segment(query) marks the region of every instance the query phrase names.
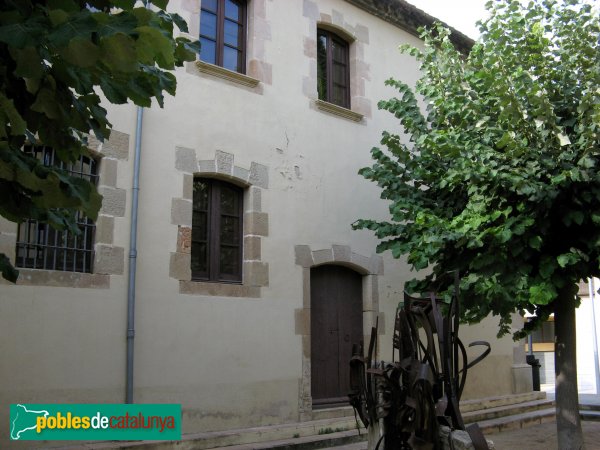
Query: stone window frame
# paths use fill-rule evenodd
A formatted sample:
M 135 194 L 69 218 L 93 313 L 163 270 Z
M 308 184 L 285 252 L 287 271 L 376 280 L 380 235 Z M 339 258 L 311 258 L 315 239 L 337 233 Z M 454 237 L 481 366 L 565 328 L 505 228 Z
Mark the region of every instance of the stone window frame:
M 303 91 L 305 96 L 309 98 L 311 109 L 360 123 L 364 123 L 364 118 L 372 118 L 372 101 L 365 95 L 366 82 L 370 80 L 370 65 L 365 62 L 365 49 L 369 44 L 369 28 L 359 23 L 352 25 L 345 20 L 343 13 L 334 9 L 329 12 L 324 12 L 319 9 L 325 7 L 314 0 L 303 0 L 303 15 L 308 21 L 308 34 L 304 36 L 304 54 L 309 60 L 309 73 L 303 79 Z M 350 109 L 339 106 L 319 99 L 317 89 L 317 29 L 323 29 L 334 33 L 349 42 L 350 83 Z
M 171 223 L 177 226 L 176 245 L 175 251 L 170 253 L 169 277 L 179 281 L 179 294 L 207 296 L 261 298 L 262 288 L 269 285 L 269 267 L 262 257 L 262 240 L 269 235 L 269 218 L 267 213 L 262 210 L 262 202 L 263 192 L 268 189 L 268 166 L 253 161 L 248 169 L 234 165 L 234 154 L 217 150 L 213 159 L 198 159 L 196 150 L 184 147 L 175 147 L 175 169 L 182 174 L 182 197 L 172 198 Z M 194 177 L 213 178 L 220 179 L 244 188 L 243 209 L 243 246 L 242 283 L 231 283 L 207 281 L 193 281 L 191 275 L 191 239 L 193 188 Z
M 271 25 L 267 19 L 267 0 L 246 0 L 246 40 L 245 57 L 246 61 L 245 74 L 236 72 L 199 60 L 186 63 L 186 72 L 196 76 L 207 77 L 228 82 L 239 87 L 245 88 L 255 93 L 263 94 L 263 85 L 272 85 L 272 66 L 266 58 L 266 43 L 272 41 Z M 191 0 L 182 4 L 186 13 L 184 17 L 189 25 L 190 33 L 186 35 L 194 39 L 199 39 L 200 17 L 201 0 Z
M 303 291 L 302 308 L 294 310 L 295 318 L 295 334 L 302 337 L 302 376 L 299 382 L 299 414 L 301 422 L 312 420 L 313 414 L 311 388 L 311 325 L 310 321 L 311 301 L 311 295 L 310 276 L 311 268 L 327 264 L 340 265 L 351 269 L 362 275 L 363 323 L 364 343 L 369 342 L 372 327 L 378 322 L 379 326 L 378 331 L 379 335 L 385 334 L 385 314 L 379 310 L 379 277 L 384 274 L 384 268 L 383 259 L 380 255 L 374 254 L 368 257 L 353 251 L 349 245 L 332 245 L 331 248 L 312 250 L 309 245 L 295 245 L 295 264 L 302 267 Z
M 125 260 L 125 248 L 114 244 L 115 219 L 125 217 L 127 191 L 120 184 L 117 175 L 119 171 L 129 171 L 129 135 L 112 129 L 109 139 L 102 143 L 93 137 L 88 137 L 88 147 L 93 157 L 97 158 L 99 163 L 97 190 L 103 197 L 102 205 L 96 223 L 96 228 L 94 240 L 94 261 L 92 273 L 70 272 L 51 270 L 18 268 L 19 275 L 16 285 L 86 288 L 105 289 L 110 288 L 111 276 L 124 274 Z M 6 254 L 11 261 L 15 261 L 16 251 L 17 224 L 0 217 L 0 253 Z M 9 284 L 6 280 L 0 278 L 0 284 Z

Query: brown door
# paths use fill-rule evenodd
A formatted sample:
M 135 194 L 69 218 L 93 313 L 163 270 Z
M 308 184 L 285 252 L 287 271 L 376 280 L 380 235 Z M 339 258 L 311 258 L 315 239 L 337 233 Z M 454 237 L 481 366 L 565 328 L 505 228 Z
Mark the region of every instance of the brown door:
M 313 405 L 319 407 L 348 402 L 349 382 L 349 362 L 352 355 L 352 343 L 360 343 L 363 339 L 362 310 L 362 276 L 346 267 L 327 265 L 311 269 L 311 386 Z

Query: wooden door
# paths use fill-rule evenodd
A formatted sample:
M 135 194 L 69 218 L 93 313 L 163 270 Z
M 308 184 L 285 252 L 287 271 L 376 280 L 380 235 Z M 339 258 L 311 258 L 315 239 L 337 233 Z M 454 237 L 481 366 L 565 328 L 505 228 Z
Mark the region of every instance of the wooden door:
M 352 355 L 352 345 L 363 341 L 362 306 L 362 276 L 350 269 L 340 266 L 326 265 L 311 269 L 311 388 L 314 407 L 334 405 L 348 402 L 349 382 L 349 362 Z

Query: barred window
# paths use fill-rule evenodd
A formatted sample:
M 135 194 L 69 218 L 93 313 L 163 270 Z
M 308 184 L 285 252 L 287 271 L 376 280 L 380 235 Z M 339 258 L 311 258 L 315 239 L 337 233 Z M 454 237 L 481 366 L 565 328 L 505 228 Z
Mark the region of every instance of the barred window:
M 95 223 L 78 211 L 76 217 L 77 225 L 81 233 L 77 235 L 68 231 L 59 231 L 44 223 L 29 219 L 19 224 L 17 238 L 15 263 L 18 267 L 27 268 L 91 273 L 94 254 Z M 24 151 L 37 158 L 47 166 L 55 166 L 73 176 L 82 178 L 96 185 L 98 177 L 97 161 L 82 155 L 76 163 L 65 163 L 57 158 L 52 148 L 43 146 L 25 147 Z

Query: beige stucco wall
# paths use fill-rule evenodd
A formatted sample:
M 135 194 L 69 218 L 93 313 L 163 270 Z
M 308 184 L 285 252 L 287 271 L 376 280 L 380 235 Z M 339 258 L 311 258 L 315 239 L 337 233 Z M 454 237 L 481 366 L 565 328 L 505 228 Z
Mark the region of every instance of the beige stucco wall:
M 255 89 L 199 72 L 193 64 L 178 71 L 178 97 L 166 99 L 164 110 L 156 107 L 144 110 L 140 189 L 135 353 L 135 401 L 182 403 L 185 432 L 295 421 L 300 417 L 302 387 L 306 380 L 302 333 L 297 331 L 298 311 L 303 309 L 303 267 L 296 262 L 295 246 L 308 246 L 314 251 L 340 245 L 366 260 L 375 252 L 376 240 L 368 231 L 352 231 L 350 224 L 358 218 L 386 218 L 386 207 L 377 188 L 357 175 L 358 169 L 370 164 L 369 149 L 378 143 L 382 129 L 395 129 L 396 119 L 376 109 L 377 101 L 394 94 L 382 84 L 391 75 L 413 84 L 418 75 L 415 62 L 395 50 L 400 43 L 418 44 L 417 38 L 340 0 L 298 1 L 251 0 L 249 29 L 254 31 L 249 58 L 256 61 L 252 75 L 260 81 Z M 0 344 L 4 361 L 0 368 L 0 422 L 7 423 L 9 402 L 122 402 L 124 397 L 128 238 L 136 109 L 130 106 L 109 107 L 109 116 L 116 129 L 130 136 L 128 159 L 118 161 L 118 184 L 126 190 L 125 214 L 115 219 L 113 244 L 125 248 L 124 274 L 110 274 L 110 285 L 104 289 L 0 285 Z M 178 224 L 173 215 L 173 205 L 192 205 L 183 197 L 185 174 L 177 168 L 177 148 L 190 149 L 198 161 L 214 161 L 219 151 L 233 156 L 233 165 L 250 172 L 258 164 L 267 167 L 268 180 L 261 188 L 260 211 L 268 216 L 268 231 L 260 236 L 262 268 L 268 265 L 268 276 L 249 297 L 182 294 L 171 264 L 171 254 L 178 252 Z M 308 46 L 316 30 L 315 16 L 356 32 L 356 76 L 362 80 L 355 110 L 365 117 L 358 123 L 315 108 L 316 87 L 309 84 L 316 70 Z M 492 342 L 493 354 L 469 375 L 465 397 L 509 393 L 513 346 L 509 339 L 495 340 L 496 323 L 490 319 L 481 327 L 462 328 L 463 342 L 486 338 Z M 381 337 L 381 358 L 390 356 L 394 313 L 405 280 L 413 275 L 403 263 L 383 255 L 384 275 L 377 275 L 378 307 L 385 332 Z M 198 0 L 189 0 L 170 4 L 191 24 L 197 23 Z M 253 212 L 256 205 L 245 205 L 246 212 Z M 6 428 L 2 428 L 0 438 L 6 440 Z

